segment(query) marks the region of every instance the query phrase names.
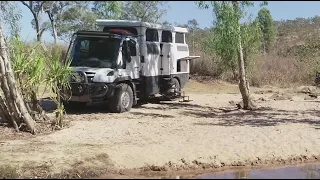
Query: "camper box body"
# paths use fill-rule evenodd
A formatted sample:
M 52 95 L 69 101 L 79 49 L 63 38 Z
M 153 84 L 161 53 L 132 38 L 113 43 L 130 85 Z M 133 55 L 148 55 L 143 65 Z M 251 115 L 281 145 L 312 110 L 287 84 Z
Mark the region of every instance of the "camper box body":
M 109 29 L 125 29 L 138 36 L 139 52 L 139 57 L 140 61 L 136 65 L 136 70 L 138 69 L 140 73 L 135 73 L 137 76 L 131 75 L 131 79 L 141 79 L 142 90 L 144 90 L 143 95 L 147 96 L 156 94 L 165 91 L 167 88 L 168 83 L 172 78 L 176 78 L 180 84 L 180 88 L 183 88 L 189 78 L 189 49 L 186 43 L 185 36 L 187 32 L 186 28 L 164 26 L 144 22 L 120 20 L 97 20 L 96 23 L 100 31 L 108 32 Z

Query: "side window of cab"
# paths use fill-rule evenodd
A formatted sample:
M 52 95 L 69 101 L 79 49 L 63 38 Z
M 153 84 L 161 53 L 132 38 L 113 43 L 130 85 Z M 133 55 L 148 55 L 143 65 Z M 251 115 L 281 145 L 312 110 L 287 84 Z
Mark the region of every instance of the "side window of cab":
M 133 56 L 137 56 L 136 42 L 134 40 L 130 39 L 128 42 L 129 49 L 130 51 L 130 55 Z

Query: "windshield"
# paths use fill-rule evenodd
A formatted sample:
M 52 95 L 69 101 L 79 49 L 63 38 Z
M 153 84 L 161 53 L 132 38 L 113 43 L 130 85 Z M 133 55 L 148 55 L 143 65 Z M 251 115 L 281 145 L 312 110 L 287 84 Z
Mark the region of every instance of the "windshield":
M 72 57 L 71 66 L 84 66 L 98 68 L 115 68 L 117 65 L 117 61 L 119 50 L 121 39 L 112 37 L 77 37 L 74 43 L 74 45 L 71 53 Z

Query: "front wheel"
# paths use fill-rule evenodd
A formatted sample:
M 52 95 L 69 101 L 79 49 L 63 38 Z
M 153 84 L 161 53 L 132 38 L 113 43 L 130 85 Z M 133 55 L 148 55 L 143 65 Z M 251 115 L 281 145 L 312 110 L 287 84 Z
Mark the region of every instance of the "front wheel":
M 110 102 L 109 103 L 109 108 L 111 112 L 116 113 L 120 113 L 128 111 L 132 108 L 133 102 L 133 92 L 131 88 L 128 84 L 120 83 L 122 84 L 118 84 L 115 89 L 115 93 Z

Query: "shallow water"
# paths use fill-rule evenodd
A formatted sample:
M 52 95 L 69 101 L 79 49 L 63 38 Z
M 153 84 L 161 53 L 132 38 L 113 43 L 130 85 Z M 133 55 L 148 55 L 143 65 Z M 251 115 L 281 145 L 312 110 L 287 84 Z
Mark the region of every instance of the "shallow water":
M 231 172 L 208 174 L 201 175 L 196 178 L 203 179 L 259 179 L 279 179 L 277 178 L 284 179 L 319 179 L 320 177 L 320 164 L 311 164 L 309 165 L 302 166 L 296 167 L 289 167 L 274 169 L 270 169 L 248 170 L 242 170 Z

